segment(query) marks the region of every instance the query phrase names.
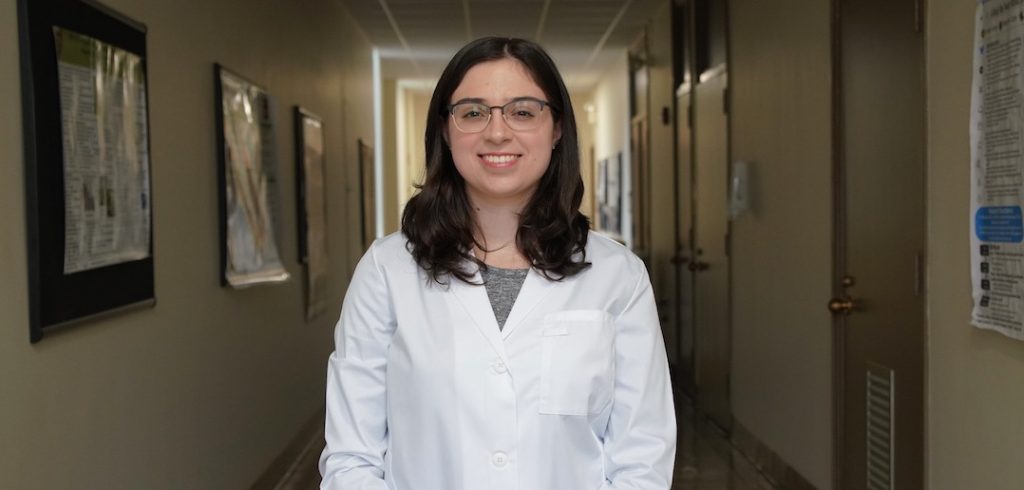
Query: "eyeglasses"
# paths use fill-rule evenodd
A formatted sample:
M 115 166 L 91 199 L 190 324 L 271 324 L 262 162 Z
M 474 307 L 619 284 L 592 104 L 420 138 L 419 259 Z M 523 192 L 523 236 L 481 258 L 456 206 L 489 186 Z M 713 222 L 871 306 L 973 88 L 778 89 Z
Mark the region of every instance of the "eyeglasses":
M 501 106 L 489 106 L 481 102 L 468 101 L 450 105 L 448 109 L 457 128 L 463 133 L 477 133 L 483 131 L 489 123 L 494 109 L 499 109 L 506 124 L 514 131 L 528 131 L 538 128 L 543 120 L 543 111 L 546 106 L 551 107 L 550 103 L 537 99 L 525 97 L 513 100 Z

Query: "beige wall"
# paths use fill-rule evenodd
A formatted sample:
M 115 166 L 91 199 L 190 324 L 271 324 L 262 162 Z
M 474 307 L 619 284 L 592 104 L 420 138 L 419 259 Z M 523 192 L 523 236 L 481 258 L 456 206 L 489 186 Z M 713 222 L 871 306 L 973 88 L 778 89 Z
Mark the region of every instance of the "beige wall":
M 614 156 L 620 151 L 628 153 L 629 147 L 628 60 L 626 52 L 622 51 L 614 63 L 607 66 L 599 81 L 591 93 L 590 101 L 595 107 L 595 121 L 593 125 L 595 152 L 595 156 L 597 160 Z
M 828 1 L 800 0 L 773 2 L 734 0 L 730 5 L 731 159 L 750 162 L 751 211 L 732 223 L 732 405 L 736 419 L 812 483 L 823 490 L 831 487 L 832 428 L 831 423 L 831 319 L 826 308 L 831 288 L 830 45 Z
M 630 130 L 629 111 L 629 78 L 627 53 L 623 50 L 617 60 L 607 66 L 596 86 L 591 93 L 589 101 L 594 106 L 594 121 L 591 125 L 591 135 L 595 151 L 595 162 L 607 158 L 616 158 L 620 151 L 623 155 L 624 167 L 622 171 L 624 178 L 622 192 L 628 192 L 629 176 L 629 134 Z M 625 210 L 624 216 L 623 231 L 628 230 L 631 222 L 628 194 L 623 194 L 622 203 Z M 588 184 L 592 187 L 597 184 L 595 176 Z M 577 109 L 577 117 L 582 112 Z
M 972 488 L 999 489 L 1024 489 L 1024 468 L 1018 463 L 1024 431 L 1021 415 L 1024 399 L 1024 343 L 970 326 L 971 290 L 969 238 L 969 111 L 975 2 L 930 2 L 927 17 L 928 169 L 928 253 L 927 458 L 929 488 L 937 490 Z
M 7 228 L 0 236 L 0 399 L 0 489 L 73 488 L 219 489 L 248 487 L 322 404 L 325 365 L 337 306 L 311 324 L 303 321 L 302 270 L 296 259 L 292 105 L 299 104 L 324 118 L 326 138 L 331 303 L 338 305 L 359 247 L 357 235 L 349 231 L 359 215 L 353 190 L 356 137 L 372 139 L 370 47 L 336 0 L 314 0 L 295 7 L 283 2 L 111 0 L 105 3 L 148 25 L 148 53 L 156 297 L 156 308 L 121 315 L 50 335 L 37 345 L 28 342 L 21 112 L 15 0 L 0 0 L 0 136 L 0 220 Z M 276 98 L 282 204 L 281 252 L 293 280 L 283 285 L 234 290 L 219 287 L 216 161 L 212 65 L 216 61 L 263 85 Z

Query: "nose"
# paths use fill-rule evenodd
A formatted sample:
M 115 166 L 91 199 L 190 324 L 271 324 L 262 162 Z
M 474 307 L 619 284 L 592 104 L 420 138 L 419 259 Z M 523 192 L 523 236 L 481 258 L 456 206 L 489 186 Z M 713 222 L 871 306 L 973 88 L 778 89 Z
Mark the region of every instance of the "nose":
M 491 116 L 488 124 L 484 131 L 484 135 L 487 140 L 498 143 L 503 142 L 508 139 L 510 130 L 505 121 L 501 107 L 491 108 Z

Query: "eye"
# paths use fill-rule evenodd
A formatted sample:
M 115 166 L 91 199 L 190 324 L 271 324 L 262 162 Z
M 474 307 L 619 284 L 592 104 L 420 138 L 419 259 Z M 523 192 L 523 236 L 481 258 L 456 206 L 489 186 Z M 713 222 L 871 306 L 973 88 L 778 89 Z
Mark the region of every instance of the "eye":
M 506 112 L 506 116 L 515 120 L 524 121 L 532 119 L 538 116 L 542 106 L 538 103 L 533 101 L 518 101 L 508 108 Z
M 461 119 L 471 120 L 474 119 L 482 119 L 487 117 L 487 109 L 481 106 L 474 104 L 461 104 L 456 106 L 454 112 L 456 116 Z

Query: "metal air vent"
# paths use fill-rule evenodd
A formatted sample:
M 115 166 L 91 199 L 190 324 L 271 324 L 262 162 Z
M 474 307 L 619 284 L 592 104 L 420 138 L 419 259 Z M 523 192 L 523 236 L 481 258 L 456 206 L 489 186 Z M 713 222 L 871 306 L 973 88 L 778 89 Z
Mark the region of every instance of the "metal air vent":
M 866 399 L 867 415 L 866 419 L 867 475 L 867 489 L 872 490 L 889 490 L 893 489 L 894 473 L 894 452 L 893 448 L 894 422 L 894 371 L 885 367 L 869 363 L 867 368 Z

